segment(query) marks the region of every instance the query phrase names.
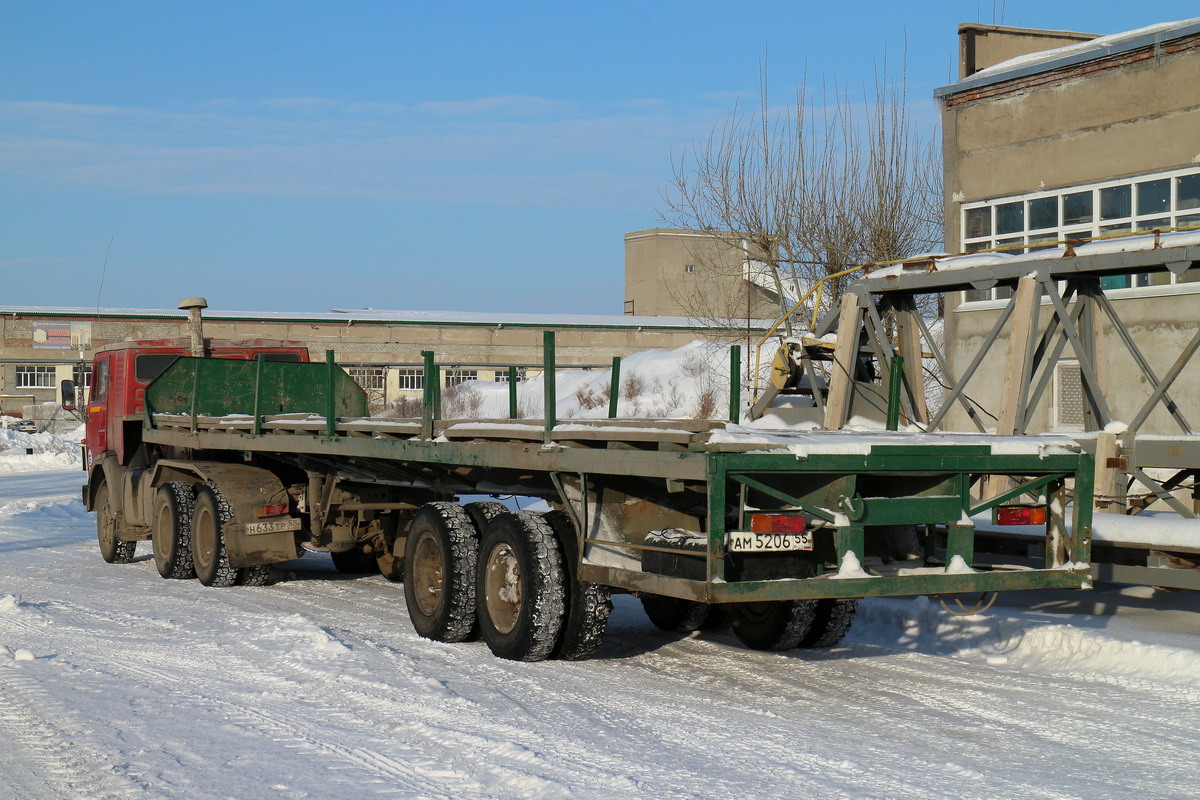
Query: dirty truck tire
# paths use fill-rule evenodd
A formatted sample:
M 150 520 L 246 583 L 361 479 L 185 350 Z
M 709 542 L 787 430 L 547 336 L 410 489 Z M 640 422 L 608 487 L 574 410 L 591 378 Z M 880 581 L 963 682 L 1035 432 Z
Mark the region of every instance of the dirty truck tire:
M 156 494 L 151 534 L 154 562 L 160 576 L 166 579 L 184 579 L 196 576 L 193 566 L 191 547 L 194 494 L 191 484 L 180 481 L 172 481 L 161 485 Z
M 205 586 L 227 587 L 235 585 L 239 579 L 238 570 L 230 566 L 224 538 L 224 527 L 233 517 L 232 509 L 221 492 L 211 483 L 198 484 L 193 513 L 192 538 L 192 557 L 197 579 Z
M 244 586 L 266 586 L 270 584 L 271 569 L 271 565 L 256 565 L 239 569 L 237 584 Z
M 494 655 L 510 660 L 539 661 L 548 657 L 557 643 L 563 621 L 566 579 L 556 537 L 549 524 L 538 515 L 530 512 L 509 512 L 496 517 L 488 526 L 480 546 L 480 566 L 477 578 L 478 615 L 482 635 Z
M 788 650 L 799 646 L 812 629 L 817 605 L 816 600 L 791 600 L 728 604 L 726 608 L 735 634 L 748 648 L 760 650 Z
M 474 526 L 461 506 L 448 502 L 432 502 L 424 505 L 413 520 L 407 538 L 404 559 L 404 591 L 410 618 L 417 633 L 423 637 L 441 642 L 463 642 L 472 635 L 475 625 L 476 570 L 479 553 L 479 538 Z
M 481 536 L 492 519 L 511 510 L 502 503 L 495 501 L 476 501 L 463 505 L 464 510 Z
M 713 612 L 711 606 L 702 603 L 657 595 L 644 594 L 640 598 L 645 612 L 652 623 L 657 627 L 667 632 L 684 634 L 693 632 L 707 626 L 710 616 Z
M 107 482 L 103 482 L 98 486 L 94 508 L 97 520 L 97 530 L 100 553 L 106 563 L 129 563 L 133 561 L 136 549 L 136 541 L 121 541 L 118 534 L 122 527 L 122 521 L 120 515 L 114 511 Z
M 564 510 L 554 510 L 541 515 L 553 530 L 559 544 L 566 574 L 565 609 L 562 628 L 551 657 L 562 660 L 581 660 L 591 657 L 601 644 L 612 608 L 609 588 L 603 585 L 578 581 L 578 539 L 575 525 Z
M 857 599 L 842 600 L 830 599 L 819 599 L 817 603 L 812 624 L 808 634 L 801 640 L 798 646 L 804 648 L 824 648 L 831 647 L 839 643 L 849 631 L 854 619 L 858 603 Z

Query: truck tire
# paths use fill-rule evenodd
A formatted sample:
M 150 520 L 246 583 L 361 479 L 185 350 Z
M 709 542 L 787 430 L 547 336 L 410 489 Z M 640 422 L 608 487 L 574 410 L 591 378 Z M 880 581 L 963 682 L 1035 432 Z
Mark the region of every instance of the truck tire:
M 728 604 L 726 608 L 735 634 L 748 648 L 759 650 L 788 650 L 799 646 L 812 629 L 816 612 L 817 600 L 770 601 Z
M 555 535 L 549 524 L 537 514 L 522 511 L 505 513 L 495 518 L 485 531 L 480 550 L 480 566 L 477 578 L 478 616 L 481 632 L 493 654 L 504 659 L 533 662 L 547 658 L 555 648 L 563 624 L 565 593 L 565 578 L 561 556 Z
M 423 637 L 441 642 L 462 642 L 471 637 L 475 628 L 475 600 L 477 563 L 479 555 L 479 537 L 474 525 L 461 506 L 448 502 L 432 502 L 424 505 L 414 518 L 407 537 L 404 559 L 404 592 L 410 618 L 417 633 Z
M 232 509 L 225 498 L 216 486 L 206 482 L 198 485 L 193 510 L 192 539 L 192 558 L 197 579 L 205 586 L 227 587 L 235 585 L 238 581 L 240 571 L 230 566 L 224 539 L 224 527 L 233 517 Z
M 338 572 L 349 574 L 374 574 L 378 569 L 375 555 L 364 552 L 360 547 L 346 551 L 330 553 L 334 565 Z
M 831 647 L 839 643 L 849 631 L 854 619 L 858 603 L 857 599 L 842 600 L 830 599 L 821 599 L 817 601 L 813 622 L 809 632 L 799 643 L 800 648 L 824 648 Z
M 475 501 L 464 505 L 463 508 L 481 536 L 491 520 L 503 513 L 507 513 L 510 509 L 502 503 L 495 501 Z
M 237 584 L 243 586 L 266 586 L 270 584 L 271 569 L 271 565 L 255 565 L 237 570 L 238 573 Z
M 191 550 L 192 520 L 194 504 L 194 493 L 191 485 L 181 481 L 172 481 L 161 485 L 156 494 L 151 534 L 154 562 L 160 576 L 166 579 L 187 579 L 195 576 Z
M 687 634 L 708 626 L 709 619 L 715 610 L 709 604 L 652 594 L 643 594 L 640 598 L 645 612 L 652 623 L 661 630 L 673 633 Z
M 107 481 L 102 481 L 97 488 L 94 505 L 97 521 L 98 544 L 103 560 L 108 563 L 129 563 L 133 561 L 136 549 L 136 541 L 123 541 L 118 537 L 123 525 L 120 514 L 113 510 Z
M 565 609 L 562 628 L 551 657 L 562 660 L 581 660 L 591 657 L 602 642 L 612 608 L 610 589 L 605 585 L 578 581 L 578 540 L 575 526 L 569 515 L 564 510 L 554 510 L 541 515 L 553 531 L 560 548 L 566 574 Z

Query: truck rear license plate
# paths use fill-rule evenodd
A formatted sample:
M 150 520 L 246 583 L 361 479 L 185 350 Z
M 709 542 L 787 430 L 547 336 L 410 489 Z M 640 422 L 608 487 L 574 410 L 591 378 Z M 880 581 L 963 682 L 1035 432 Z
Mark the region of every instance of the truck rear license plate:
M 245 535 L 266 534 L 299 530 L 302 525 L 301 519 L 289 517 L 288 518 L 269 520 L 247 523 L 244 531 Z
M 763 552 L 805 550 L 813 550 L 812 532 L 790 533 L 762 533 L 743 531 L 729 532 L 729 552 Z

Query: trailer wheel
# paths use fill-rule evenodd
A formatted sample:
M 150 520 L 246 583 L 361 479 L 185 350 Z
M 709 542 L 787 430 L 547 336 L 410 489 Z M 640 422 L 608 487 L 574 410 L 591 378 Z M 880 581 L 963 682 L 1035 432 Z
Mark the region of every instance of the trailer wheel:
M 100 553 L 104 561 L 110 563 L 129 563 L 133 561 L 136 549 L 136 541 L 122 541 L 119 537 L 119 533 L 122 528 L 121 516 L 113 510 L 107 480 L 100 483 L 97 489 L 94 506 L 97 517 L 97 530 Z
M 198 484 L 193 513 L 192 536 L 192 557 L 197 579 L 205 586 L 227 587 L 237 584 L 239 571 L 230 566 L 224 539 L 224 527 L 233 517 L 232 510 L 222 493 L 211 483 Z
M 238 576 L 237 581 L 238 585 L 247 586 L 266 586 L 270 584 L 271 565 L 258 565 L 242 568 L 237 570 Z
M 579 581 L 577 576 L 579 559 L 576 526 L 564 510 L 554 510 L 541 515 L 553 530 L 560 547 L 566 574 L 565 609 L 562 630 L 551 657 L 563 660 L 581 660 L 591 657 L 602 642 L 612 608 L 610 589 L 605 585 Z
M 555 648 L 563 623 L 565 592 L 562 560 L 553 530 L 543 518 L 530 512 L 511 512 L 500 515 L 490 523 L 484 535 L 480 551 L 480 567 L 477 579 L 478 615 L 482 634 L 493 654 L 501 658 L 523 661 L 539 661 L 548 657 Z
M 801 641 L 799 646 L 805 648 L 824 648 L 831 647 L 839 643 L 849 631 L 854 619 L 858 603 L 857 599 L 844 600 L 828 599 L 821 599 L 817 601 L 813 622 L 809 632 Z
M 491 521 L 501 514 L 507 513 L 510 509 L 502 503 L 495 501 L 475 501 L 464 505 L 463 508 L 481 536 Z
M 475 625 L 475 581 L 479 551 L 479 537 L 471 521 L 460 505 L 447 502 L 432 502 L 424 505 L 413 520 L 407 537 L 404 559 L 404 591 L 410 618 L 418 634 L 435 641 L 460 642 L 472 637 Z
M 151 537 L 155 565 L 161 577 L 168 579 L 184 579 L 194 577 L 195 573 L 192 560 L 191 546 L 194 493 L 191 485 L 181 481 L 170 481 L 160 487 L 156 495 Z
M 645 612 L 652 623 L 658 628 L 667 632 L 685 634 L 707 627 L 710 619 L 714 614 L 714 608 L 707 604 L 675 598 L 644 593 L 640 598 Z
M 748 647 L 759 650 L 788 650 L 799 646 L 812 629 L 816 612 L 817 600 L 770 601 L 728 604 L 727 609 L 735 635 Z

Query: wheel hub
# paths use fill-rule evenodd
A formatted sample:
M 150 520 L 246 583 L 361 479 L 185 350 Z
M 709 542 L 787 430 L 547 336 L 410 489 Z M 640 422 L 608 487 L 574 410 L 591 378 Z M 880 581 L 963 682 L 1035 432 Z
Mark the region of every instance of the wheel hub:
M 444 559 L 442 550 L 436 538 L 430 535 L 424 535 L 415 547 L 413 570 L 413 594 L 417 605 L 422 614 L 429 616 L 436 612 L 441 602 L 444 589 Z
M 513 550 L 506 544 L 500 543 L 494 547 L 489 555 L 486 566 L 485 589 L 485 603 L 489 616 L 496 630 L 502 634 L 508 634 L 516 627 L 522 603 L 522 586 L 520 565 Z

